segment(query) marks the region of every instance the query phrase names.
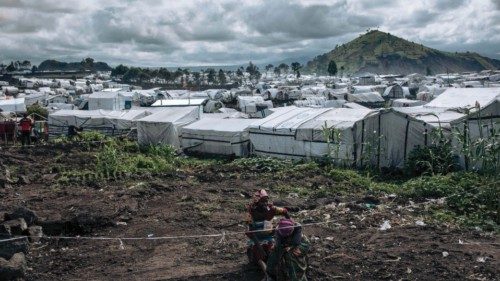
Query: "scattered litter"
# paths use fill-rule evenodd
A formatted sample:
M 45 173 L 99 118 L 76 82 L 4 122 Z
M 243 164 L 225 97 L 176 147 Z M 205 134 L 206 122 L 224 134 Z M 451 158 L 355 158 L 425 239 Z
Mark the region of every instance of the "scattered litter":
M 388 220 L 385 220 L 381 226 L 380 226 L 379 230 L 383 231 L 387 230 L 391 228 L 391 226 Z
M 458 242 L 461 246 L 463 243 L 464 242 L 460 239 L 459 238 Z
M 411 268 L 408 267 L 406 271 L 407 274 L 411 274 L 412 272 Z
M 393 199 L 397 197 L 397 195 L 395 194 L 389 194 L 388 197 L 389 199 Z
M 486 261 L 486 257 L 479 257 L 475 260 L 480 263 L 484 263 Z
M 449 253 L 447 251 L 443 251 L 442 254 L 443 257 L 445 257 L 449 256 Z
M 414 223 L 418 226 L 426 226 L 426 225 L 422 220 L 418 220 Z
M 330 220 L 331 217 L 330 214 L 324 214 L 325 220 Z
M 324 238 L 329 241 L 333 241 L 334 239 L 334 238 L 329 236 L 329 237 Z
M 153 234 L 148 234 L 148 238 L 153 237 L 155 235 Z
M 125 222 L 119 221 L 121 222 L 117 222 L 116 225 L 119 226 L 125 226 L 128 224 Z

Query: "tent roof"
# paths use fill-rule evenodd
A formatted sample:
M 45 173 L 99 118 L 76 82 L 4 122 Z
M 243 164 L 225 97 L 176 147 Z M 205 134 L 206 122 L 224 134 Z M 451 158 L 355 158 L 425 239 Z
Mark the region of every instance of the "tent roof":
M 199 106 L 186 106 L 184 107 L 172 107 L 164 108 L 164 110 L 159 111 L 138 120 L 139 122 L 143 122 L 160 123 L 174 122 L 195 111 L 199 110 Z
M 440 95 L 426 105 L 426 106 L 430 107 L 453 108 L 467 108 L 474 107 L 477 101 L 482 107 L 493 102 L 500 94 L 500 88 L 449 88 Z
M 189 131 L 192 133 L 198 131 L 208 131 L 231 132 L 240 132 L 248 129 L 251 124 L 255 122 L 255 120 L 249 119 L 240 119 L 236 118 L 222 119 L 218 119 L 209 118 L 205 119 L 202 119 L 184 127 L 183 130 L 185 131 Z
M 187 106 L 200 106 L 208 99 L 204 98 L 193 98 L 189 99 L 170 99 L 158 100 L 152 104 L 152 107 L 166 107 Z

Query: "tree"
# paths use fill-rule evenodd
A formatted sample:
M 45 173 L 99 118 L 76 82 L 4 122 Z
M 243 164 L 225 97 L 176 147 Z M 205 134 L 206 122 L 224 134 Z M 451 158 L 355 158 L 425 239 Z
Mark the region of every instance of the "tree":
M 266 73 L 274 67 L 272 64 L 269 64 L 265 66 L 266 72 Z
M 223 70 L 221 68 L 218 73 L 218 78 L 220 86 L 221 85 L 225 85 L 227 81 L 226 80 L 226 76 Z
M 289 67 L 287 64 L 283 63 L 282 63 L 278 66 L 282 72 L 288 73 Z
M 138 68 L 134 67 L 132 67 L 124 74 L 123 79 L 126 82 L 130 82 L 138 79 L 139 75 L 142 71 Z
M 298 62 L 294 62 L 291 64 L 292 70 L 296 73 L 296 77 L 299 78 L 300 76 L 300 71 L 299 71 L 302 67 L 302 65 Z
M 275 67 L 274 70 L 274 74 L 279 77 L 281 73 L 281 71 L 279 67 Z
M 244 75 L 243 72 L 242 67 L 241 67 L 237 69 L 236 74 L 238 77 L 242 77 Z
M 16 70 L 16 67 L 15 67 L 13 62 L 12 62 L 7 66 L 6 71 L 8 72 L 12 72 Z
M 343 76 L 345 69 L 345 67 L 343 66 L 340 67 L 341 72 L 341 76 Z
M 330 76 L 334 76 L 336 75 L 338 70 L 337 71 L 337 66 L 334 60 L 330 60 L 330 63 L 329 61 L 327 72 L 328 72 Z
M 33 65 L 31 69 L 31 72 L 34 73 L 38 71 L 38 67 L 35 65 Z
M 250 78 L 253 79 L 257 80 L 260 79 L 261 75 L 260 71 L 259 73 L 259 68 L 250 61 L 248 66 L 246 68 L 246 72 L 250 74 Z
M 216 78 L 216 72 L 213 68 L 209 68 L 208 70 L 207 68 L 208 74 L 207 78 L 209 83 L 214 84 L 214 83 L 216 79 L 215 76 Z
M 111 71 L 111 76 L 117 76 L 124 75 L 129 69 L 128 67 L 121 64 L 120 64 Z
M 81 66 L 82 64 L 83 69 L 90 69 L 88 70 L 93 69 L 94 65 L 94 59 L 89 57 L 81 61 Z

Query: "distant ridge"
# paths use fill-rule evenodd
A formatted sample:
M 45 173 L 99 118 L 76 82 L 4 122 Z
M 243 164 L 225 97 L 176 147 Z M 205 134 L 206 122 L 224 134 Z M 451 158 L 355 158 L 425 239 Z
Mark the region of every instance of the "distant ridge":
M 479 71 L 487 69 L 495 70 L 500 69 L 500 60 L 488 58 L 472 52 L 458 53 L 453 53 L 441 51 L 417 44 L 384 32 L 374 30 L 368 32 L 353 40 L 340 46 L 329 52 L 318 56 L 308 62 L 306 70 L 311 73 L 326 74 L 328 65 L 331 59 L 336 62 L 339 73 L 343 71 L 346 74 L 356 74 L 364 72 L 368 72 L 380 74 L 408 74 L 412 73 L 431 74 L 450 72 Z
M 103 62 L 94 62 L 91 58 L 90 60 L 86 59 L 81 62 L 69 62 L 71 63 L 56 61 L 58 60 L 46 60 L 41 63 L 38 67 L 37 71 L 78 71 L 89 70 L 93 72 L 96 71 L 111 71 L 112 69 L 107 63 Z

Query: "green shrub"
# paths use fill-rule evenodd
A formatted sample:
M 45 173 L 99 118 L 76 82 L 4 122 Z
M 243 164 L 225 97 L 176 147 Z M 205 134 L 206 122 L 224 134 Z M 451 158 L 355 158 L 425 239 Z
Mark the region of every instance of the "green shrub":
M 249 158 L 242 158 L 234 160 L 230 165 L 234 167 L 238 167 L 247 170 L 254 170 L 262 172 L 276 172 L 287 168 L 291 168 L 294 164 L 290 161 L 282 160 L 274 158 L 251 157 Z
M 343 169 L 337 169 L 335 168 L 328 171 L 327 174 L 332 180 L 339 183 L 347 189 L 351 187 L 369 189 L 371 189 L 373 181 L 370 177 L 360 174 L 357 170 Z
M 102 142 L 108 140 L 109 140 L 109 138 L 103 134 L 99 132 L 95 131 L 84 131 L 80 133 L 79 136 L 80 141 L 85 142 Z
M 174 159 L 176 155 L 176 151 L 174 147 L 170 145 L 150 145 L 141 148 L 141 152 L 149 156 L 158 156 L 170 161 L 174 160 Z
M 31 116 L 32 115 L 35 120 L 44 120 L 48 118 L 48 110 L 37 103 L 36 103 L 27 107 L 27 114 Z
M 401 188 L 400 193 L 410 198 L 417 199 L 421 199 L 438 198 L 445 197 L 451 194 L 455 191 L 449 176 L 438 175 L 436 176 L 424 176 L 417 178 L 412 179 L 403 184 Z
M 446 174 L 458 170 L 458 158 L 452 153 L 451 146 L 445 144 L 441 145 L 434 145 L 427 147 L 417 147 L 410 152 L 407 160 L 406 161 L 406 170 L 409 175 L 416 176 L 425 175 Z

